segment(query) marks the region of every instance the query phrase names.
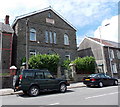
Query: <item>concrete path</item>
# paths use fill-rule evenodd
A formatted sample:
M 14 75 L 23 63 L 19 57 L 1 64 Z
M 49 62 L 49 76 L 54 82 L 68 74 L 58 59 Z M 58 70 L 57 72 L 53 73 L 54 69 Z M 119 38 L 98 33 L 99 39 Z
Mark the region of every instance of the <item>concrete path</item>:
M 0 89 L 0 96 L 9 95 L 17 94 L 20 93 L 24 93 L 21 91 L 14 92 L 14 90 L 10 88 L 6 88 L 8 89 Z M 68 89 L 73 88 L 82 87 L 86 86 L 81 82 L 77 82 L 79 83 L 71 83 L 70 86 L 67 87 Z

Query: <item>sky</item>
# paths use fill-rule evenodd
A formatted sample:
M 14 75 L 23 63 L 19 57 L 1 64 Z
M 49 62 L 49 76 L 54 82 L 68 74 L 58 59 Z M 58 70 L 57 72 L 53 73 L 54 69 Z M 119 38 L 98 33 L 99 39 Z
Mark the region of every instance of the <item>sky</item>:
M 76 35 L 77 41 L 77 45 L 79 45 L 81 41 L 85 36 L 90 37 L 95 37 L 113 41 L 118 42 L 118 4 L 119 0 L 3 0 L 2 3 L 2 5 L 0 7 L 0 22 L 4 22 L 5 15 L 9 15 L 10 17 L 10 24 L 12 24 L 15 19 L 15 17 L 28 13 L 42 9 L 43 9 L 50 6 L 61 15 L 74 26 L 77 30 Z M 108 24 L 108 26 L 104 26 L 107 24 Z

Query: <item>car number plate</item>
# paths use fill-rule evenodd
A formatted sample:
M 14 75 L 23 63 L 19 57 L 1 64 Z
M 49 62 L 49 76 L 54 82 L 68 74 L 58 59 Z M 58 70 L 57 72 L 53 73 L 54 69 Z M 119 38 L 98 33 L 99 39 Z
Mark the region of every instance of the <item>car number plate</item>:
M 90 81 L 90 79 L 85 79 L 86 81 Z

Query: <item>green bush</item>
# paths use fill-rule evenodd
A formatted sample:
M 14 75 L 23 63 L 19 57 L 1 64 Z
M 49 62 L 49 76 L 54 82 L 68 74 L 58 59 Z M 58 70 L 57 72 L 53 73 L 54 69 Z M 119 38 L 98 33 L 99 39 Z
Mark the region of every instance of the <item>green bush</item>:
M 82 73 L 86 74 L 89 73 L 90 74 L 95 72 L 95 58 L 90 56 L 89 58 L 88 56 L 86 57 L 81 58 L 79 57 L 72 62 L 72 63 L 76 64 L 77 73 Z
M 57 72 L 57 69 L 60 59 L 59 55 L 54 55 L 56 54 L 50 55 L 42 54 L 44 55 L 41 54 L 37 54 L 39 55 L 33 56 L 30 58 L 29 57 L 28 65 L 29 63 L 29 68 L 32 69 L 42 69 L 46 68 L 52 72 L 55 73 Z
M 62 67 L 67 70 L 71 69 L 70 68 L 69 65 L 71 62 L 68 58 L 66 61 L 65 59 L 62 63 Z

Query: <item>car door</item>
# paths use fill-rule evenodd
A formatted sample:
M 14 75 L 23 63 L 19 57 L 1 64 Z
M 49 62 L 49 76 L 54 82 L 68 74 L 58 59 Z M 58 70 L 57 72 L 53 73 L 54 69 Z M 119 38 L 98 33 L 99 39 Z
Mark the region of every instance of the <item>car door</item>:
M 112 77 L 111 77 L 107 75 L 104 76 L 107 78 L 107 85 L 113 85 L 114 81 L 113 81 Z
M 104 74 L 100 74 L 100 81 L 102 81 L 104 85 L 107 85 L 109 83 L 107 82 L 108 80 L 105 76 Z
M 50 72 L 44 72 L 45 77 L 45 81 L 47 89 L 57 89 L 58 87 L 58 81 L 54 78 L 53 77 Z
M 44 75 L 44 73 L 40 71 L 41 72 L 35 72 L 35 77 L 34 81 L 35 79 L 35 84 L 39 85 L 41 91 L 42 90 L 46 89 L 46 83 Z

